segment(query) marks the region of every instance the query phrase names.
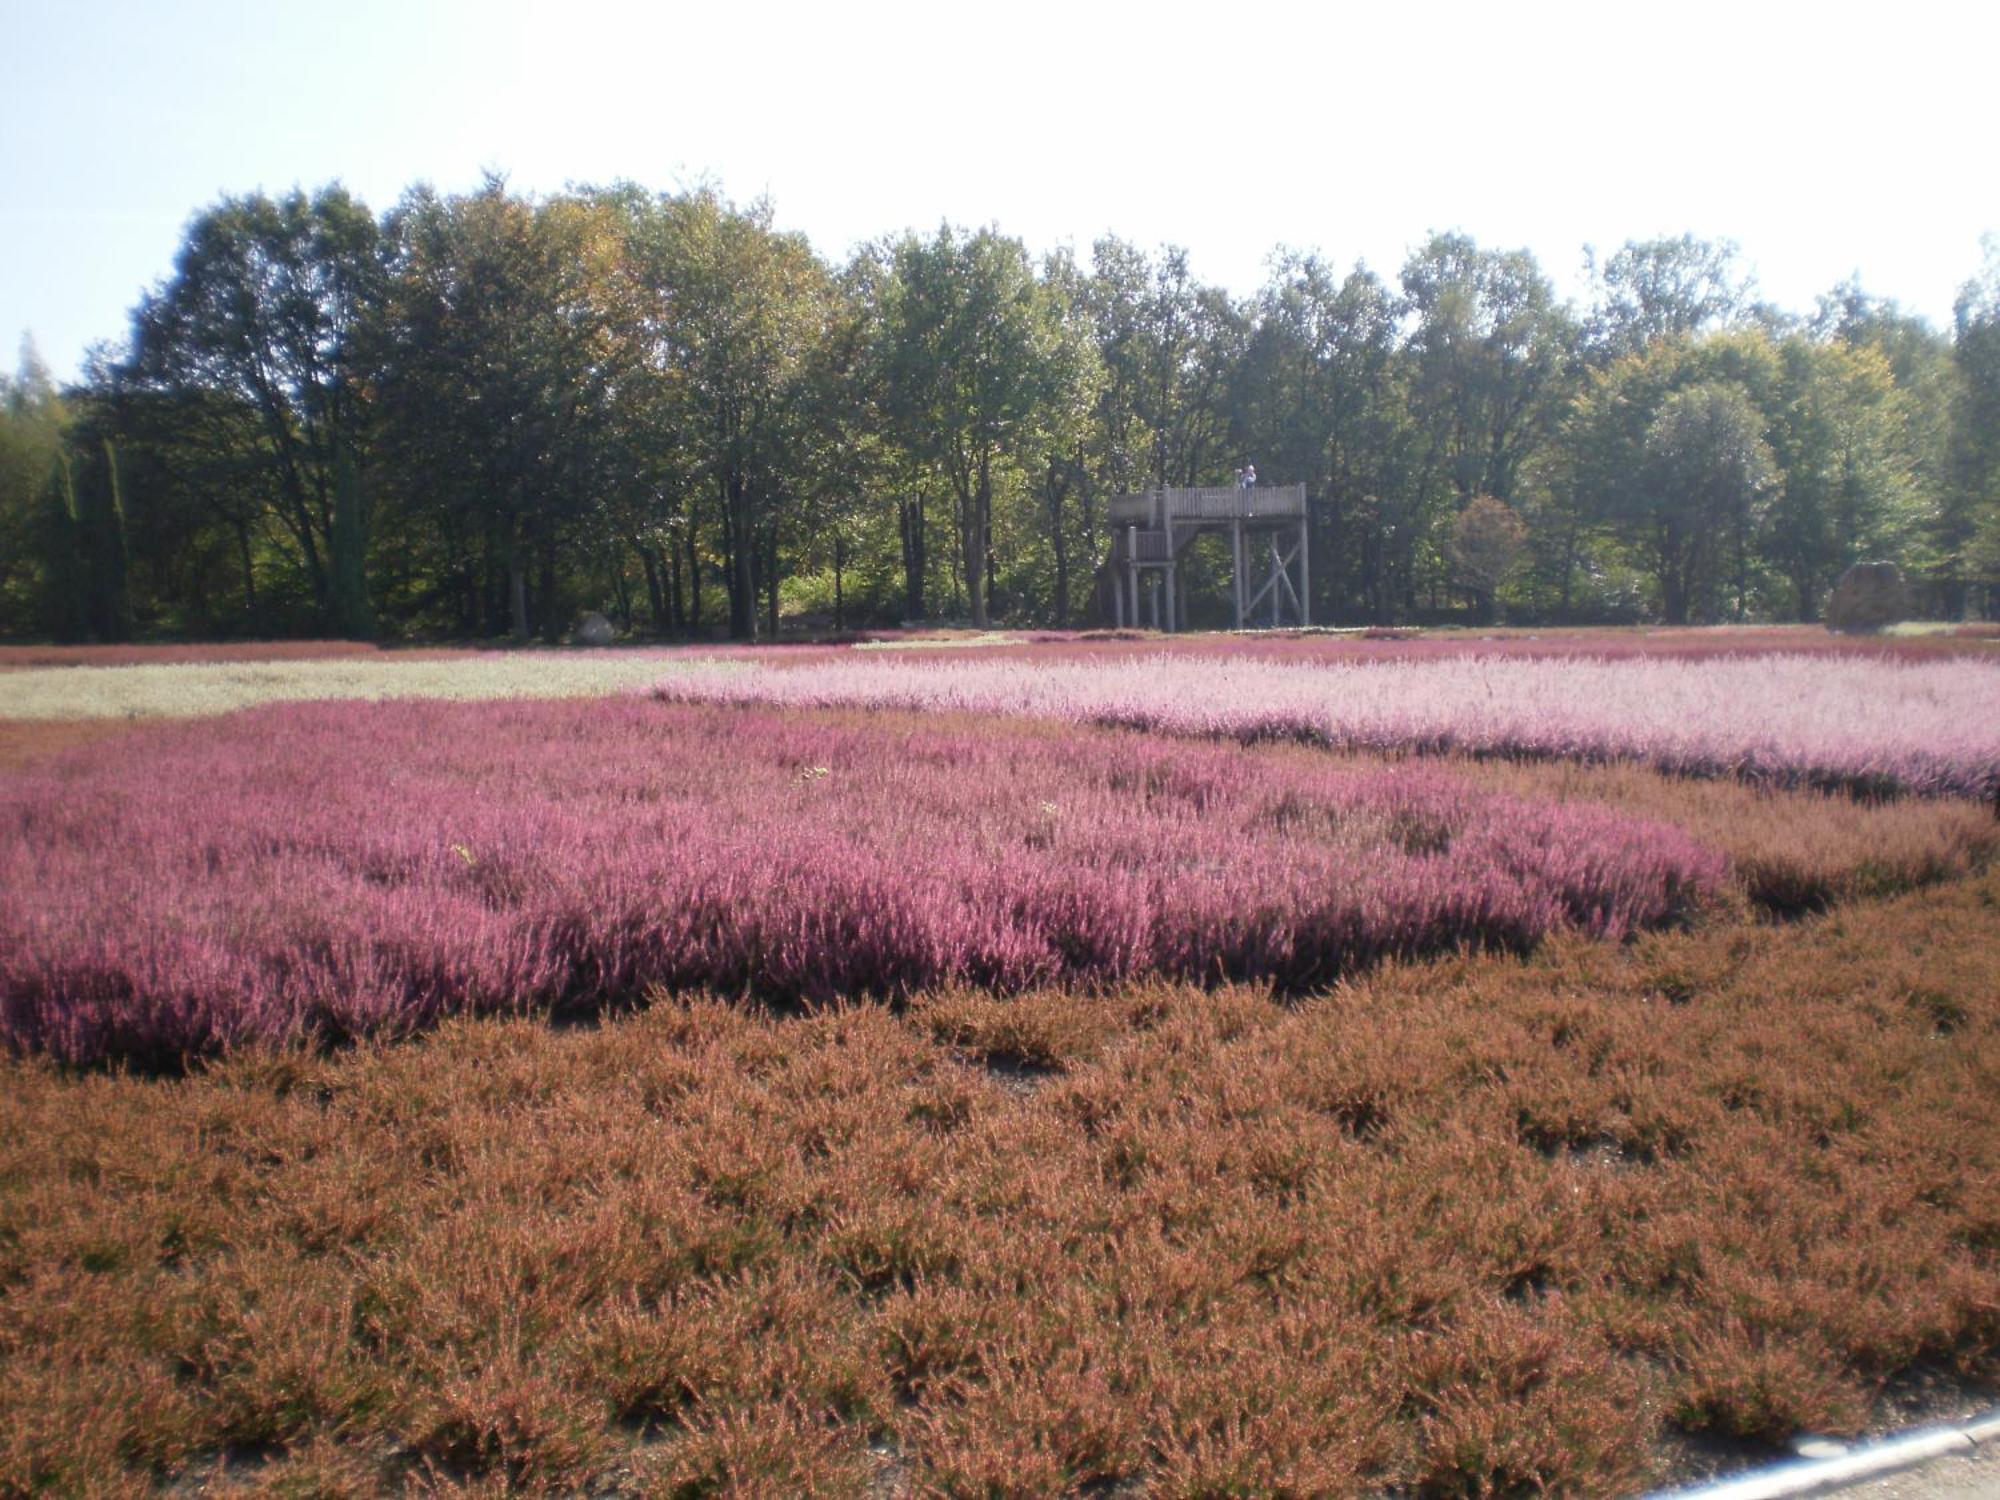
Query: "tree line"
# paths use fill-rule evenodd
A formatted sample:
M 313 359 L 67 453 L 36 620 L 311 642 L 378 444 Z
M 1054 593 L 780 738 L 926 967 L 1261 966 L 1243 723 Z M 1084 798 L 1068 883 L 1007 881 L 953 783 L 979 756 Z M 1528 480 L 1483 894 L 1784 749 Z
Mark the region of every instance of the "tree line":
M 1965 285 L 1945 331 L 1847 283 L 1798 316 L 1756 301 L 1731 245 L 1687 237 L 1630 243 L 1592 263 L 1584 304 L 1560 300 L 1534 257 L 1439 233 L 1410 254 L 1394 281 L 1308 253 L 1277 252 L 1261 290 L 1243 299 L 1193 277 L 1184 251 L 1148 252 L 1115 238 L 1039 258 L 995 228 L 909 233 L 867 245 L 840 265 L 712 186 L 659 194 L 628 184 L 528 197 L 495 177 L 463 196 L 417 187 L 380 218 L 342 188 L 225 198 L 191 221 L 170 276 L 140 301 L 123 344 L 94 349 L 81 380 L 58 391 L 29 346 L 0 398 L 0 634 L 111 641 L 139 635 L 559 636 L 587 609 L 641 634 L 775 637 L 786 619 L 817 629 L 935 619 L 1070 626 L 1103 618 L 1095 583 L 1112 495 L 1225 481 L 1240 464 L 1308 489 L 1314 619 L 1341 622 L 1815 619 L 1834 580 L 1858 559 L 1899 562 L 1927 613 L 1950 618 L 2000 611 L 2000 245 Z M 1220 548 L 1189 558 L 1195 618 L 1223 619 Z

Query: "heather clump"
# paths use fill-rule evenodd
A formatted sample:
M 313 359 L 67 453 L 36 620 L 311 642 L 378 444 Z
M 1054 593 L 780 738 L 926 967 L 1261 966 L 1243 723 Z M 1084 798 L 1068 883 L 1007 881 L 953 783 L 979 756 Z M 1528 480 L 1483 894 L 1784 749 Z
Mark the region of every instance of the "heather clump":
M 1841 901 L 1877 898 L 1938 884 L 1984 870 L 2000 852 L 2000 824 L 1990 808 L 1959 799 L 1857 799 L 1846 795 L 1713 780 L 1664 777 L 1637 766 L 1458 759 L 1453 766 L 1466 779 L 1524 799 L 1559 802 L 1585 801 L 1672 824 L 1729 855 L 1735 884 L 1756 913 L 1782 919 L 1825 910 Z
M 845 724 L 630 700 L 608 704 L 297 706 L 99 744 L 0 784 L 0 1029 L 10 1047 L 81 1063 L 114 1056 L 159 1061 L 256 1042 L 408 1033 L 456 1012 L 600 1010 L 657 985 L 816 1003 L 962 983 L 1007 992 L 1054 984 L 1099 988 L 1150 974 L 1202 982 L 1237 977 L 1300 992 L 1381 960 L 1468 946 L 1523 951 L 1569 927 L 1609 937 L 1687 919 L 1723 885 L 1724 860 L 1675 828 L 1593 805 L 1557 806 L 1480 790 L 1436 768 L 1282 763 L 1233 746 L 1195 745 L 1099 731 L 1062 737 L 990 723 L 943 729 L 867 720 Z

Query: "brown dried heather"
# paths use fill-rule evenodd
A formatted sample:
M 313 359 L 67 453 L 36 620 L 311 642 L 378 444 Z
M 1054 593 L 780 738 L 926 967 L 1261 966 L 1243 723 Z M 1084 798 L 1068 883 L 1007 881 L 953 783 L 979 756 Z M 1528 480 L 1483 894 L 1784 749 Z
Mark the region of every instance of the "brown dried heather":
M 1808 791 L 1785 791 L 1725 781 L 1695 781 L 1661 776 L 1638 767 L 1457 760 L 1452 768 L 1468 779 L 1524 799 L 1592 802 L 1681 826 L 1703 843 L 1728 853 L 1739 887 L 1755 911 L 1782 919 L 1825 910 L 1841 900 L 1895 895 L 1983 870 L 2000 851 L 2000 823 L 1992 809 L 1965 800 L 1872 802 Z
M 60 667 L 95 667 L 206 662 L 296 661 L 378 656 L 383 648 L 368 642 L 295 640 L 291 641 L 190 643 L 182 644 L 36 646 L 0 645 L 0 671 Z M 415 654 L 436 657 L 471 654 L 435 649 Z
M 1913 1369 L 2000 1374 L 1999 873 L 1780 927 L 1731 923 L 1614 946 L 1564 939 L 1538 955 L 1394 966 L 1292 1009 L 1253 989 L 1149 986 L 1104 996 L 952 994 L 789 1019 L 717 1003 L 670 1003 L 590 1029 L 454 1020 L 426 1039 L 330 1056 L 255 1052 L 167 1082 L 9 1063 L 0 1097 L 0 1494 L 136 1491 L 255 1464 L 272 1492 L 458 1488 L 471 1492 L 1045 1494 L 1121 1484 L 1160 1493 L 1628 1494 L 1667 1476 L 1665 1436 L 1691 1430 L 1763 1439 L 1863 1424 L 1886 1383 Z
M 0 771 L 10 771 L 58 757 L 64 753 L 94 741 L 111 738 L 130 732 L 132 724 L 114 720 L 54 720 L 23 722 L 0 720 Z

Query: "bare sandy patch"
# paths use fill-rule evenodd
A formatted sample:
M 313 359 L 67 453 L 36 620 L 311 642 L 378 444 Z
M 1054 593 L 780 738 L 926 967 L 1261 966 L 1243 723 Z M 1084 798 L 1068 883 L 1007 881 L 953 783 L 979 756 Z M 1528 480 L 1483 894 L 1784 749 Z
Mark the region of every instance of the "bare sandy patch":
M 475 700 L 604 696 L 640 689 L 679 672 L 722 674 L 742 670 L 736 663 L 694 659 L 665 652 L 551 652 L 420 660 L 360 659 L 154 664 L 96 668 L 47 668 L 9 672 L 0 684 L 0 720 L 23 721 L 202 717 L 280 701 L 427 699 Z

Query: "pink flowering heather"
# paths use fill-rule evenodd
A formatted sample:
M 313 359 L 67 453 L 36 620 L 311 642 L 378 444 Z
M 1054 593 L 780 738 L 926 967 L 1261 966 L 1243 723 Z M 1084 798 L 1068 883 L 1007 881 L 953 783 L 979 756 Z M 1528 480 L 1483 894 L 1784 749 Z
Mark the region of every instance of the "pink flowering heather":
M 1367 773 L 1271 760 L 1236 747 L 992 724 L 979 731 L 800 720 L 762 711 L 668 706 L 641 698 L 601 702 L 285 705 L 197 725 L 151 728 L 0 782 L 0 1033 L 10 1048 L 82 1063 L 111 1056 L 164 1061 L 241 1042 L 406 1032 L 447 1013 L 598 1008 L 659 984 L 812 1002 L 965 981 L 1011 991 L 1051 982 L 1094 985 L 1141 974 L 1312 987 L 1369 961 L 1466 945 L 1523 949 L 1558 927 L 1614 935 L 1681 918 L 1724 878 L 1723 860 L 1679 831 L 1596 808 L 1509 800 L 1423 766 Z
M 1017 715 L 1242 740 L 1286 738 L 1356 749 L 1633 761 L 1678 774 L 1719 775 L 1875 793 L 1991 796 L 2000 777 L 2000 664 L 1961 659 L 1912 662 L 1853 656 L 1766 655 L 1693 661 L 1655 658 L 1541 660 L 1505 657 L 1440 657 L 1416 663 L 1309 664 L 1159 654 L 1104 660 L 846 658 L 729 675 L 687 675 L 660 684 L 661 699 L 800 707 L 842 705 Z
M 2000 666 L 2000 627 L 1985 623 L 1904 635 L 1852 635 L 1832 633 L 1819 626 L 1592 627 L 1499 630 L 1485 633 L 1407 629 L 1159 633 L 1135 630 L 940 632 L 882 632 L 853 643 L 788 642 L 703 648 L 707 654 L 776 667 L 796 667 L 887 650 L 907 662 L 960 658 L 972 647 L 981 661 L 1023 660 L 1098 663 L 1136 657 L 1187 657 L 1294 664 L 1408 664 L 1462 658 L 1709 661 L 1740 656 L 1791 655 L 1917 662 L 1964 658 Z

